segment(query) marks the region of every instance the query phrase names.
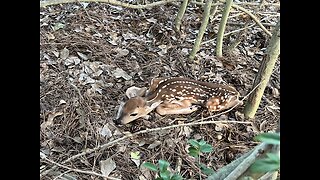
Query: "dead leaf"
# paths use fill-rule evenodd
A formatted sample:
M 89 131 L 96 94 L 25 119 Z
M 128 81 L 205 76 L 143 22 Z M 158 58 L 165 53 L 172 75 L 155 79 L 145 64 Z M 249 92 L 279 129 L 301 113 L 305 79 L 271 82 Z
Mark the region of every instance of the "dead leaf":
M 81 59 L 86 60 L 88 60 L 88 58 L 85 54 L 78 52 L 77 53 Z
M 128 33 L 123 33 L 122 36 L 124 39 L 125 40 L 133 39 L 137 39 L 136 35 L 132 34 L 134 33 L 126 32 Z
M 108 138 L 112 136 L 112 133 L 107 124 L 105 125 L 104 125 L 100 132 L 100 133 L 103 137 Z
M 185 55 L 188 55 L 189 53 L 189 49 L 187 48 L 182 48 L 181 52 Z
M 53 125 L 53 122 L 54 118 L 63 114 L 63 112 L 55 112 L 53 113 L 49 113 L 48 116 L 47 121 L 43 122 L 41 125 L 41 130 L 45 130 L 48 126 L 49 127 Z
M 75 140 L 74 141 L 80 144 L 82 144 L 83 141 L 81 137 L 77 136 L 71 139 Z
M 86 74 L 85 73 L 81 73 L 79 79 L 79 83 L 80 81 L 81 85 L 91 84 L 95 82 L 95 80 L 90 77 Z
M 48 40 L 52 40 L 56 38 L 55 37 L 52 33 L 48 32 L 47 36 L 46 34 Z
M 66 66 L 70 66 L 74 64 L 75 65 L 79 64 L 81 62 L 79 58 L 75 56 L 71 56 L 67 58 L 64 62 L 64 63 Z
M 128 81 L 128 80 L 132 79 L 132 77 L 126 73 L 123 69 L 119 68 L 115 68 L 117 69 L 113 71 L 113 76 L 115 76 L 117 78 L 121 78 L 121 77 Z
M 91 85 L 91 90 L 94 92 L 99 92 L 97 93 L 102 94 L 102 89 L 99 87 L 101 86 L 95 83 L 94 83 L 92 84 Z
M 55 56 L 56 57 L 58 58 L 60 53 L 56 51 L 52 51 L 52 52 Z
M 118 45 L 118 43 L 117 42 L 120 37 L 118 37 L 117 33 L 111 32 L 107 35 L 109 35 L 109 37 L 107 41 L 111 44 L 114 45 Z
M 161 56 L 164 56 L 167 52 L 168 48 L 167 45 L 160 45 L 157 47 L 161 49 L 161 51 L 160 52 L 156 52 Z
M 129 54 L 129 50 L 120 48 L 116 48 L 116 50 L 115 50 L 117 53 L 116 57 L 123 57 Z
M 266 130 L 267 122 L 269 121 L 266 120 L 262 121 L 262 122 L 259 127 L 259 130 L 262 132 L 264 132 L 265 128 Z
M 66 60 L 69 55 L 69 50 L 67 48 L 63 48 L 65 49 L 61 50 L 60 54 L 60 58 L 63 60 Z
M 157 141 L 155 141 L 146 148 L 148 149 L 153 149 L 161 144 L 161 141 L 155 140 Z
M 63 105 L 61 104 L 66 104 L 66 101 L 64 100 L 60 100 L 58 106 Z
M 191 132 L 193 132 L 192 128 L 188 127 L 189 126 L 186 126 L 182 127 L 179 133 L 179 138 L 182 134 L 183 135 L 188 138 L 189 137 L 190 137 Z
M 274 87 L 272 87 L 272 93 L 273 97 L 278 97 L 280 94 L 278 89 Z
M 116 120 L 117 119 L 120 117 L 123 107 L 125 103 L 124 102 L 120 102 L 116 116 Z
M 100 163 L 101 173 L 105 176 L 109 176 L 109 175 L 116 167 L 116 163 L 111 159 L 113 158 L 108 158 L 108 159 L 100 161 Z
M 152 17 L 153 18 L 147 19 L 145 19 L 149 22 L 156 23 L 157 21 L 157 19 L 156 19 Z
M 89 4 L 90 3 L 82 2 L 78 2 L 83 6 L 84 10 Z
M 65 24 L 61 23 L 55 23 L 53 27 L 52 26 L 53 31 L 60 30 L 58 29 L 63 29 L 65 26 Z
M 224 129 L 229 127 L 229 125 L 224 123 L 216 123 L 215 130 L 218 131 L 222 131 Z

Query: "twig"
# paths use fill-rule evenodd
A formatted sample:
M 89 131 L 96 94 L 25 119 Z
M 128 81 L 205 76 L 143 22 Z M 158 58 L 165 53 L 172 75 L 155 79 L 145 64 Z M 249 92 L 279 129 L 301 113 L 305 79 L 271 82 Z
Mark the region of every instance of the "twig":
M 51 163 L 56 165 L 57 166 L 67 169 L 71 171 L 77 172 L 85 174 L 93 175 L 97 176 L 102 177 L 113 180 L 120 180 L 120 179 L 107 176 L 91 171 L 86 171 L 78 169 L 71 168 L 69 167 L 58 163 L 45 157 L 43 157 L 43 159 Z
M 53 180 L 59 180 L 59 178 L 60 178 L 64 175 L 72 171 L 70 170 L 68 170 L 64 172 L 54 178 Z
M 232 4 L 233 7 L 238 9 L 244 12 L 250 16 L 257 24 L 264 32 L 270 36 L 272 36 L 272 35 L 262 24 L 255 15 L 254 15 L 249 11 L 242 7 L 235 4 Z
M 246 23 L 238 23 L 232 22 L 228 22 L 227 25 L 242 26 L 246 25 L 244 24 Z M 267 26 L 275 27 L 276 25 L 276 23 L 262 23 L 262 25 Z
M 150 8 L 159 5 L 165 4 L 176 1 L 178 0 L 168 0 L 160 1 L 148 4 L 142 5 L 134 5 L 122 2 L 115 0 L 47 0 L 45 1 L 40 1 L 40 7 L 45 7 L 51 5 L 63 4 L 67 3 L 82 2 L 97 2 L 106 3 L 118 6 L 122 6 L 122 7 L 135 9 Z

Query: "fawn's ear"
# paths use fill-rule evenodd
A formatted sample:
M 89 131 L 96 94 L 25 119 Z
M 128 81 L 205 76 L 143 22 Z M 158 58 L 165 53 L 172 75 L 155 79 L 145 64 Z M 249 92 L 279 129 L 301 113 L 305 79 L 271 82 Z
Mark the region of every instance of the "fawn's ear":
M 147 102 L 147 105 L 152 109 L 154 109 L 159 106 L 162 102 L 163 101 L 158 101 L 156 102 L 151 103 L 153 104 L 148 104 Z
M 145 96 L 145 95 L 147 88 L 145 87 L 140 88 L 138 87 L 133 86 L 129 88 L 126 90 L 126 95 L 129 99 L 135 97 L 139 96 L 141 97 Z

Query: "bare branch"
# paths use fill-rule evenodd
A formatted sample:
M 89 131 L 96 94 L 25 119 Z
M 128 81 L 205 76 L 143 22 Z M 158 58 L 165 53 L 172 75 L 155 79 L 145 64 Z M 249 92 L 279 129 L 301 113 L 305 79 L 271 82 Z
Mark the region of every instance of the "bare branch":
M 264 32 L 270 36 L 272 36 L 272 35 L 262 24 L 255 15 L 254 16 L 251 12 L 244 8 L 235 4 L 232 4 L 233 7 L 238 9 L 244 12 L 250 16 L 257 24 Z
M 102 177 L 113 180 L 120 180 L 120 179 L 107 176 L 105 176 L 101 174 L 91 171 L 86 171 L 78 169 L 71 168 L 67 166 L 63 165 L 60 164 L 56 162 L 45 157 L 43 157 L 43 159 L 51 163 L 56 165 L 57 166 L 67 169 L 71 171 L 78 172 L 80 173 L 92 175 Z

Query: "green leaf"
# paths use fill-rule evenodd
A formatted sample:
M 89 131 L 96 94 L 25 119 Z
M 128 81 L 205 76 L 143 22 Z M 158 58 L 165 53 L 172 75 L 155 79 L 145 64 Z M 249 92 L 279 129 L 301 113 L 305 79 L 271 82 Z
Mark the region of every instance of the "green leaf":
M 258 135 L 254 138 L 254 139 L 258 141 L 264 142 L 270 144 L 276 144 L 276 145 L 280 144 L 280 134 L 276 133 L 262 133 Z
M 205 165 L 204 164 L 200 164 L 200 168 L 203 173 L 209 176 L 210 174 L 211 176 L 214 172 L 215 171 L 209 168 Z
M 200 147 L 206 144 L 206 141 L 202 140 L 198 143 Z
M 175 174 L 169 179 L 172 180 L 182 180 L 183 179 L 181 175 L 177 174 Z
M 166 171 L 168 166 L 170 165 L 169 162 L 168 162 L 164 160 L 160 159 L 158 162 L 160 170 L 160 172 L 165 172 Z
M 257 160 L 254 162 L 250 168 L 253 172 L 259 172 L 263 173 L 271 171 L 275 171 L 279 169 L 280 167 L 280 162 L 279 157 L 277 160 L 275 156 L 271 155 L 271 158 L 269 157 L 270 155 L 271 154 L 270 152 L 268 157 L 263 159 Z
M 200 151 L 203 152 L 212 152 L 213 150 L 212 146 L 210 144 L 206 144 L 202 146 L 200 146 Z
M 170 172 L 167 170 L 163 171 L 160 171 L 160 177 L 164 180 L 169 180 L 170 178 Z
M 163 180 L 163 178 L 159 177 L 154 180 Z
M 189 141 L 188 139 L 188 143 L 193 146 L 193 147 L 198 148 L 200 147 L 199 143 L 195 140 L 194 139 L 190 139 Z
M 143 166 L 153 171 L 158 171 L 158 170 L 157 166 L 152 163 L 148 162 L 144 162 L 146 163 L 143 163 Z
M 200 151 L 197 149 L 193 147 L 189 147 L 188 149 L 189 151 L 189 155 L 190 155 L 196 158 L 198 157 Z
M 139 160 L 140 158 L 140 154 L 139 156 L 140 152 L 138 151 L 134 152 L 131 152 L 130 154 L 132 159 L 134 159 Z

